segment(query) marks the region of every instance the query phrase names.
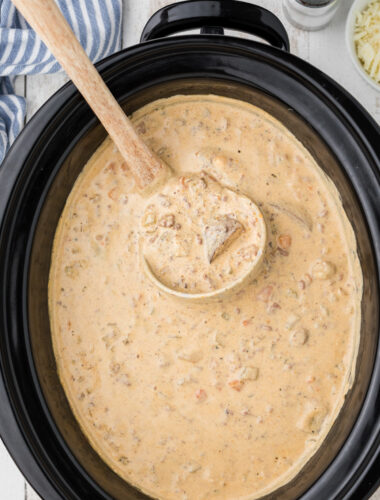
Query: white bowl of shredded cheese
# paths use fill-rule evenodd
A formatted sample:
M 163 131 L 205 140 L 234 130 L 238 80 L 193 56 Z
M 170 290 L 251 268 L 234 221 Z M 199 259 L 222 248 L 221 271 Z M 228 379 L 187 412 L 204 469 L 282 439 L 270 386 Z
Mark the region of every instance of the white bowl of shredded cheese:
M 346 24 L 346 41 L 349 53 L 354 65 L 365 80 L 375 89 L 380 90 L 380 0 L 355 0 L 349 12 Z

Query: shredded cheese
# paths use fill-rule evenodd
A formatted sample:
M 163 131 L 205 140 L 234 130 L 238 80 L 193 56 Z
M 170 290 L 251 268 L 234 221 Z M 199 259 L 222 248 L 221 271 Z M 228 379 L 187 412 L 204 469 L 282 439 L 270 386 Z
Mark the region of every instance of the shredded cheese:
M 359 59 L 365 70 L 376 82 L 380 83 L 380 0 L 376 0 L 369 4 L 366 8 L 357 14 L 354 32 L 354 40 L 357 54 Z

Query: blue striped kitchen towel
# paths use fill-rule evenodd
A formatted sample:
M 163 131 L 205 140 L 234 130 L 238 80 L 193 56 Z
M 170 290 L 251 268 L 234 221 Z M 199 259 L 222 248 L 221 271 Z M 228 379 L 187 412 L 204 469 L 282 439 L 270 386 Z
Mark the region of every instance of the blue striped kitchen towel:
M 15 76 L 42 73 L 54 73 L 61 70 L 60 66 L 46 47 L 15 8 L 10 0 L 0 0 L 0 165 L 6 152 L 22 128 L 26 110 L 26 104 L 23 97 L 14 95 L 13 82 Z M 121 48 L 122 0 L 56 0 L 61 10 L 92 61 L 97 61 Z

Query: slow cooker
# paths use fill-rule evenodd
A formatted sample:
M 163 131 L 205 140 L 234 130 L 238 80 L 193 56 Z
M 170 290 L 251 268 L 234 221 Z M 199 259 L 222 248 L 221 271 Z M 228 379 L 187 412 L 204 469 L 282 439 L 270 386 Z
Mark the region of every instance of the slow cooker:
M 140 44 L 122 51 L 100 62 L 96 67 L 128 114 L 152 100 L 177 94 L 217 94 L 245 100 L 267 111 L 283 123 L 304 145 L 338 188 L 346 211 L 355 232 L 364 278 L 361 335 L 355 380 L 336 421 L 320 449 L 292 481 L 266 497 L 272 499 L 366 499 L 380 483 L 380 361 L 379 338 L 380 188 L 380 129 L 365 110 L 340 86 L 313 66 L 290 54 L 288 37 L 282 23 L 266 9 L 246 3 L 223 0 L 192 0 L 164 7 L 151 17 L 142 34 Z M 69 83 L 59 90 L 29 122 L 10 150 L 0 170 L 0 434 L 6 446 L 26 478 L 44 499 L 144 499 L 149 498 L 113 473 L 90 446 L 73 416 L 57 375 L 50 334 L 47 299 L 48 274 L 54 233 L 66 199 L 81 169 L 106 136 L 105 132 L 73 85 Z M 223 28 L 238 30 L 263 38 L 269 44 L 223 35 Z M 201 27 L 201 33 L 164 38 L 173 33 Z

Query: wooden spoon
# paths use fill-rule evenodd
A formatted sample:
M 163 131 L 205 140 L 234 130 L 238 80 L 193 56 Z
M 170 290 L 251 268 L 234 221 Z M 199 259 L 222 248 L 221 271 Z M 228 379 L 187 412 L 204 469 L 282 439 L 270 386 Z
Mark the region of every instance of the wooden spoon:
M 125 160 L 134 178 L 140 192 L 151 194 L 162 186 L 172 174 L 170 168 L 150 150 L 135 131 L 132 124 L 115 99 L 86 54 L 54 0 L 13 0 L 14 4 L 54 55 L 99 119 L 102 124 L 107 131 Z M 266 236 L 265 223 L 259 208 L 251 202 L 252 210 L 261 217 L 261 237 L 258 257 L 252 261 L 251 267 L 244 276 L 232 281 L 221 289 L 217 289 L 207 293 L 189 294 L 167 287 L 155 276 L 144 255 L 141 255 L 143 268 L 150 280 L 162 290 L 177 297 L 195 300 L 217 298 L 239 288 L 257 273 L 262 262 L 266 244 Z M 240 195 L 242 199 L 248 200 L 245 196 Z
M 132 124 L 118 103 L 89 59 L 54 0 L 12 0 L 16 7 L 54 55 L 99 119 L 116 145 L 131 171 L 139 189 L 143 191 L 151 191 L 160 181 L 164 181 L 170 172 L 168 166 L 150 150 L 140 138 L 134 129 Z

